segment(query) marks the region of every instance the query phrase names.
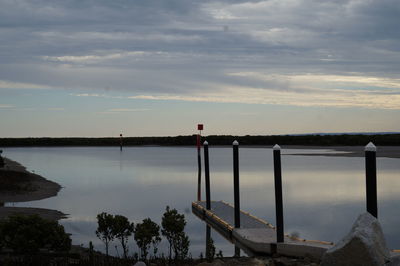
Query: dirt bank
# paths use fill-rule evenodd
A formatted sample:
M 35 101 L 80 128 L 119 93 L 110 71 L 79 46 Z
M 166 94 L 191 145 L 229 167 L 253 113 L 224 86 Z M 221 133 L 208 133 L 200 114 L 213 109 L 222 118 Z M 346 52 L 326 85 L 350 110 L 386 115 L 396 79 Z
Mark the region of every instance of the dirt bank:
M 43 218 L 51 220 L 59 220 L 67 217 L 66 216 L 66 215 L 60 211 L 47 209 L 37 208 L 16 207 L 0 207 L 0 219 L 6 218 L 10 215 L 20 214 L 25 215 L 33 215 L 35 214 L 40 216 Z
M 19 163 L 4 157 L 5 166 L 0 169 L 0 200 L 1 206 L 5 203 L 33 201 L 56 196 L 61 189 L 60 185 L 52 181 L 50 181 L 39 175 L 29 172 Z M 44 218 L 57 219 L 65 218 L 65 214 L 58 211 L 38 208 L 8 207 L 0 207 L 0 219 L 14 213 L 27 214 L 38 214 Z

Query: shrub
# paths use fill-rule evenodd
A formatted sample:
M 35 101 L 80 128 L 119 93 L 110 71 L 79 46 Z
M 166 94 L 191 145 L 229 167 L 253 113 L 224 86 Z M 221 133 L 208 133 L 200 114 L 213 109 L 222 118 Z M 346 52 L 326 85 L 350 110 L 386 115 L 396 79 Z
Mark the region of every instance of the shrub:
M 124 258 L 127 259 L 128 246 L 127 245 L 129 236 L 131 236 L 134 231 L 134 224 L 129 222 L 129 220 L 124 216 L 120 215 L 116 215 L 113 217 L 112 230 L 112 234 L 120 241 L 124 254 Z
M 152 243 L 154 250 L 154 255 L 156 254 L 157 250 L 157 246 L 160 241 L 161 241 L 160 234 L 160 227 L 149 218 L 145 219 L 144 219 L 142 223 L 137 224 L 134 231 L 134 238 L 141 251 L 141 255 L 142 259 L 147 259 L 148 251 Z
M 71 240 L 69 235 L 65 233 L 64 227 L 56 221 L 47 220 L 42 218 L 37 215 L 26 216 L 18 215 L 13 215 L 2 221 L 0 221 L 0 246 L 11 249 L 18 253 L 22 253 L 26 254 L 33 253 L 37 253 L 41 249 L 46 249 L 52 251 L 69 251 L 71 247 Z
M 96 236 L 105 244 L 107 257 L 108 257 L 109 245 L 109 244 L 114 238 L 115 237 L 113 231 L 113 215 L 103 212 L 97 215 L 98 227 L 96 231 Z
M 184 231 L 186 223 L 185 218 L 183 214 L 179 214 L 176 209 L 170 209 L 168 205 L 162 218 L 162 233 L 167 239 L 169 243 L 169 257 L 171 260 L 171 249 L 173 249 L 175 254 L 175 259 L 185 259 L 188 253 L 190 243 L 188 238 Z

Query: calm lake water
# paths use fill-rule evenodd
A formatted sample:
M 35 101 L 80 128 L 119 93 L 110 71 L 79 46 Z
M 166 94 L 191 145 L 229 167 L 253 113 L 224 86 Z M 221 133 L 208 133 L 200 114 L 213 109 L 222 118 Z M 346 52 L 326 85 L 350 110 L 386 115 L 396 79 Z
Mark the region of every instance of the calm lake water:
M 187 222 L 186 230 L 191 242 L 191 254 L 196 257 L 205 250 L 206 225 L 191 213 L 191 202 L 196 199 L 197 187 L 197 150 L 192 147 L 126 147 L 121 153 L 118 147 L 74 147 L 70 148 L 5 148 L 3 155 L 19 162 L 30 170 L 58 183 L 63 187 L 58 196 L 44 200 L 22 203 L 8 203 L 8 206 L 26 206 L 46 208 L 59 210 L 69 215 L 67 219 L 60 221 L 72 235 L 73 243 L 87 245 L 92 240 L 97 250 L 104 250 L 102 243 L 96 238 L 95 231 L 97 227 L 96 215 L 101 212 L 124 215 L 136 223 L 148 217 L 160 224 L 162 215 L 168 205 L 185 214 Z M 282 168 L 285 232 L 298 235 L 303 238 L 336 242 L 348 232 L 352 224 L 359 214 L 365 211 L 365 176 L 364 158 L 282 155 Z M 274 191 L 272 150 L 267 148 L 240 148 L 240 161 L 241 209 L 275 224 Z M 400 159 L 377 158 L 378 176 L 378 215 L 390 248 L 400 248 Z M 222 200 L 233 203 L 232 151 L 229 147 L 210 147 L 211 195 L 212 200 Z M 212 234 L 217 250 L 221 250 L 225 256 L 234 255 L 234 246 L 213 230 Z M 295 150 L 283 149 L 282 154 L 313 152 L 321 152 L 321 150 Z M 159 249 L 166 254 L 167 241 L 163 240 Z M 138 251 L 131 239 L 130 250 Z

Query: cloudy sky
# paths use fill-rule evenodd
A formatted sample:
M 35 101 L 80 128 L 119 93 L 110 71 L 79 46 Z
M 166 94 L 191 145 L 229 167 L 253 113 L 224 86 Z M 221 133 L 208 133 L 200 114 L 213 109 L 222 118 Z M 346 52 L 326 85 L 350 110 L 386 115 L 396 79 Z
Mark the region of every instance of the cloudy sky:
M 127 0 L 0 0 L 0 137 L 49 136 L 116 136 L 121 132 L 128 136 L 149 136 L 195 134 L 197 123 L 205 123 L 205 134 L 285 134 L 290 133 L 400 131 L 400 2 L 396 0 L 334 0 L 330 1 L 294 0 L 243 1 L 155 0 L 143 1 Z

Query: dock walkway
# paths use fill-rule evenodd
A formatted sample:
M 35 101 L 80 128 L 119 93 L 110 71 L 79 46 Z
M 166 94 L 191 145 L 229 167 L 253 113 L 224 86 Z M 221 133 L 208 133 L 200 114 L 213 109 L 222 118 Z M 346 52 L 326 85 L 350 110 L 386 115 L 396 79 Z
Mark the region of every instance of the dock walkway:
M 280 255 L 302 257 L 309 256 L 315 259 L 320 259 L 326 250 L 332 247 L 334 243 L 320 241 L 308 240 L 286 236 L 285 234 L 284 243 L 276 243 L 276 231 L 274 226 L 269 223 L 246 212 L 242 211 L 240 215 L 241 224 L 241 228 L 234 228 L 234 207 L 231 205 L 222 201 L 211 201 L 211 210 L 206 210 L 206 201 L 198 201 L 192 203 L 192 212 L 197 216 L 215 229 L 226 238 L 251 255 L 272 254 L 276 253 Z

